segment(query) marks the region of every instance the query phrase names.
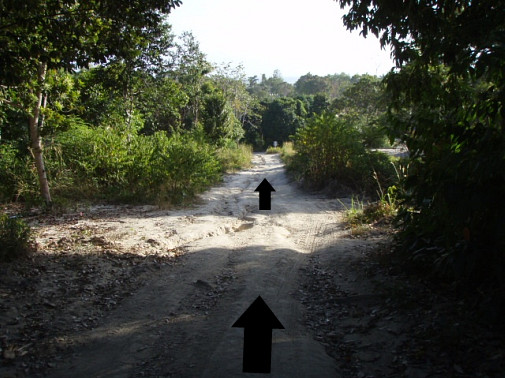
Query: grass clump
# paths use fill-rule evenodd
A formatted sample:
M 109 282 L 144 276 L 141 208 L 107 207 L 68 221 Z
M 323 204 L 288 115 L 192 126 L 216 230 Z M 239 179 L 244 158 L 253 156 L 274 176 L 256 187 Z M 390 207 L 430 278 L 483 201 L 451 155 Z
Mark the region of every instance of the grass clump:
M 34 247 L 31 241 L 31 228 L 23 220 L 8 216 L 7 214 L 0 214 L 0 262 L 12 260 L 19 257 L 25 256 L 34 249 Z
M 365 205 L 364 202 L 353 196 L 351 199 L 351 206 L 349 207 L 345 206 L 340 200 L 340 203 L 346 208 L 345 217 L 345 221 L 349 226 L 353 235 L 358 235 L 366 233 L 371 227 L 371 225 L 384 224 L 391 224 L 397 215 L 399 208 L 396 194 L 397 190 L 396 186 L 390 186 L 386 192 L 384 192 L 379 183 L 379 188 L 378 192 L 379 196 L 378 200 Z
M 279 146 L 275 147 L 271 146 L 269 146 L 266 151 L 267 154 L 280 154 L 282 152 L 282 148 Z
M 222 167 L 223 172 L 234 172 L 244 168 L 247 168 L 251 166 L 252 157 L 253 151 L 251 146 L 243 144 L 229 143 L 229 144 L 217 150 L 217 156 L 220 163 Z

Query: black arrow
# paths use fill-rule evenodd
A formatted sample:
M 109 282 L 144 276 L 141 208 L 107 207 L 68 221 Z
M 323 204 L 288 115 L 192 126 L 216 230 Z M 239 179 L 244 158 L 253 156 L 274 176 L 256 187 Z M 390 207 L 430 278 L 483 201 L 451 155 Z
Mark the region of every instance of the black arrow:
M 275 192 L 275 190 L 271 185 L 266 178 L 259 184 L 259 185 L 255 190 L 255 192 L 259 192 L 259 210 L 271 210 L 271 192 Z
M 284 327 L 276 317 L 261 297 L 258 297 L 231 327 L 235 327 L 244 328 L 243 370 L 243 372 L 260 373 L 270 373 L 271 369 L 272 330 L 273 329 L 284 329 Z

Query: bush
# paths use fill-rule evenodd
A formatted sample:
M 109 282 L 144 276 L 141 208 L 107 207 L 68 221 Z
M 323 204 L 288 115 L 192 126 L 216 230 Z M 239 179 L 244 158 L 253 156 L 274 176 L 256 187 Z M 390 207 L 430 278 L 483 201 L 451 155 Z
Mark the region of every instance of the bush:
M 37 178 L 31 158 L 27 153 L 23 154 L 12 144 L 8 143 L 0 144 L 0 202 L 15 201 L 19 199 L 23 199 L 28 202 L 34 202 L 39 196 Z
M 223 172 L 233 172 L 251 166 L 252 156 L 252 148 L 250 145 L 240 144 L 231 143 L 226 146 L 221 148 L 217 150 L 217 157 L 222 167 Z
M 504 92 L 496 83 L 472 82 L 453 73 L 448 66 L 426 66 L 420 63 L 408 65 L 398 73 L 390 73 L 386 79 L 392 96 L 396 101 L 391 112 L 392 137 L 401 137 L 410 152 L 408 173 L 402 183 L 405 189 L 400 198 L 402 207 L 397 221 L 401 227 L 398 236 L 398 245 L 416 266 L 424 265 L 427 269 L 451 281 L 476 287 L 484 282 L 505 292 L 505 221 L 503 216 L 505 205 L 502 199 L 505 188 L 505 136 L 503 129 L 502 101 L 498 94 Z
M 59 135 L 55 141 L 59 146 L 62 161 L 59 165 L 59 172 L 67 172 L 69 179 L 60 181 L 66 185 L 53 186 L 53 190 L 62 196 L 125 202 L 147 202 L 182 203 L 220 178 L 221 165 L 212 147 L 202 142 L 198 142 L 190 135 L 183 136 L 176 134 L 170 137 L 164 132 L 158 132 L 152 135 L 140 135 L 133 131 L 127 132 L 110 128 L 93 129 L 81 125 Z
M 0 214 L 0 261 L 9 261 L 27 254 L 34 249 L 31 243 L 31 228 L 23 221 L 14 217 L 10 217 L 6 214 Z
M 350 120 L 338 117 L 330 113 L 323 113 L 322 115 L 311 118 L 306 125 L 298 130 L 295 136 L 295 147 L 296 153 L 292 158 L 289 164 L 289 168 L 296 173 L 310 186 L 317 189 L 321 189 L 331 183 L 336 183 L 367 194 L 375 195 L 377 190 L 377 183 L 386 188 L 395 181 L 395 171 L 388 156 L 379 152 L 371 152 L 366 149 L 361 141 L 360 133 Z
M 56 202 L 65 203 L 70 200 L 102 200 L 114 202 L 181 203 L 187 201 L 220 179 L 222 172 L 237 170 L 249 165 L 252 159 L 252 147 L 229 142 L 219 148 L 206 142 L 196 134 L 176 134 L 169 136 L 162 131 L 149 135 L 141 135 L 134 129 L 105 127 L 101 128 L 93 128 L 82 123 L 75 123 L 68 129 L 45 141 L 45 162 L 53 196 Z M 8 201 L 20 197 L 29 202 L 39 198 L 38 181 L 30 155 L 20 156 L 19 150 L 8 144 L 1 144 L 0 149 L 0 201 Z
M 158 201 L 167 201 L 171 203 L 181 203 L 192 198 L 195 194 L 204 190 L 215 182 L 220 178 L 221 166 L 215 155 L 213 148 L 209 145 L 200 143 L 196 141 L 189 136 L 183 136 L 175 135 L 171 137 L 167 137 L 165 133 L 157 133 L 158 145 L 164 147 L 156 149 L 151 158 L 153 183 L 152 189 L 155 189 L 154 198 Z

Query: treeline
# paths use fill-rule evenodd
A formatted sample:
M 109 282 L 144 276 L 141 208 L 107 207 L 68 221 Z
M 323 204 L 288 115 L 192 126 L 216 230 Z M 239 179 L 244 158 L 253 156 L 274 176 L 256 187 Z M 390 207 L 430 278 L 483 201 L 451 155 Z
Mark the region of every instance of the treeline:
M 390 145 L 385 132 L 383 120 L 386 109 L 382 84 L 380 78 L 366 74 L 350 76 L 344 73 L 336 75 L 318 76 L 309 73 L 301 77 L 293 84 L 285 82 L 279 71 L 275 71 L 272 77 L 267 78 L 264 74 L 260 82 L 257 77 L 248 77 L 246 90 L 252 97 L 251 105 L 248 113 L 244 114 L 243 122 L 245 133 L 245 140 L 259 150 L 263 150 L 276 141 L 280 144 L 287 141 L 292 141 L 296 132 L 315 116 L 327 112 L 344 116 L 359 131 L 365 147 L 372 148 L 378 148 Z
M 33 7 L 2 4 L 0 20 L 0 69 L 0 201 L 19 201 L 27 204 L 69 202 L 79 199 L 116 201 L 181 202 L 218 180 L 222 172 L 242 167 L 249 162 L 252 153 L 242 142 L 261 152 L 275 141 L 281 144 L 289 140 L 315 116 L 328 112 L 342 113 L 358 132 L 365 147 L 378 147 L 386 143 L 380 115 L 384 113 L 381 84 L 378 78 L 366 75 L 304 75 L 293 85 L 284 81 L 278 70 L 270 77 L 245 77 L 242 67 L 216 66 L 208 62 L 198 43 L 190 33 L 174 36 L 165 16 L 179 5 L 180 1 L 134 1 L 127 4 L 113 0 L 106 0 L 67 4 L 56 0 L 38 3 Z
M 398 174 L 392 161 L 384 154 L 373 152 L 376 148 L 391 147 L 391 142 L 387 135 L 387 99 L 381 78 L 365 74 L 352 76 L 345 74 L 321 76 L 307 74 L 301 77 L 292 85 L 283 80 L 279 71 L 275 71 L 272 77 L 267 78 L 264 74 L 260 82 L 256 77 L 247 78 L 247 91 L 253 98 L 249 112 L 244 115 L 243 123 L 245 132 L 245 140 L 259 150 L 263 150 L 277 142 L 280 147 L 287 142 L 294 143 L 295 154 L 285 158 L 288 168 L 295 177 L 307 187 L 319 189 L 326 187 L 336 190 L 354 191 L 358 195 L 376 198 L 378 189 L 393 186 Z

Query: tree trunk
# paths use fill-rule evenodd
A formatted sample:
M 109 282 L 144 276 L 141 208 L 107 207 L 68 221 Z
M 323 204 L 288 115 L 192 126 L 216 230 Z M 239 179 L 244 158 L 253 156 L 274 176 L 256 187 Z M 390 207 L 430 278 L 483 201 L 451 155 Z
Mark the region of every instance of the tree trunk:
M 37 170 L 41 194 L 47 206 L 51 206 L 52 201 L 44 162 L 42 140 L 40 135 L 39 120 L 43 119 L 41 113 L 41 109 L 43 97 L 43 86 L 45 79 L 47 67 L 46 63 L 40 63 L 38 70 L 37 85 L 36 93 L 37 102 L 32 114 L 29 118 L 29 127 L 31 146 L 31 151 L 35 161 L 35 165 Z

